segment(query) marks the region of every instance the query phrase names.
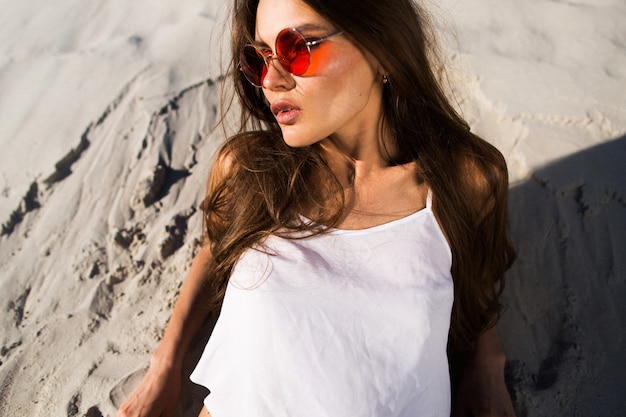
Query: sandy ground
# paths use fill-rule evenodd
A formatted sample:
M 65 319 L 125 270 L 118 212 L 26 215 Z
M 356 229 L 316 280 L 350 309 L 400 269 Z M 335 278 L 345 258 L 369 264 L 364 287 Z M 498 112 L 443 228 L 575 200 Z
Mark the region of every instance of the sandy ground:
M 0 200 L 0 416 L 114 416 L 116 408 L 140 377 L 161 334 L 201 235 L 201 221 L 197 211 L 214 151 L 224 138 L 221 129 L 214 130 L 219 111 L 221 76 L 218 63 L 223 26 L 223 2 L 192 0 L 82 2 L 75 0 L 12 2 L 0 0 Z M 435 14 L 444 21 L 449 46 L 450 72 L 458 103 L 474 129 L 505 153 L 511 172 L 510 208 L 512 232 L 520 257 L 507 277 L 506 310 L 498 327 L 509 358 L 507 374 L 519 416 L 626 416 L 626 345 L 624 334 L 626 315 L 626 106 L 626 4 L 620 0 L 489 0 L 464 2 L 447 0 L 436 3 Z M 180 407 L 183 417 L 195 415 L 203 393 L 189 383 Z

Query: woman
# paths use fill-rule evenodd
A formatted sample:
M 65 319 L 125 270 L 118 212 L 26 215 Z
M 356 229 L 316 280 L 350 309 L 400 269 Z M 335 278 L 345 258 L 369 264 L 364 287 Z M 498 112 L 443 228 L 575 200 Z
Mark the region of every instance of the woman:
M 506 233 L 507 171 L 500 152 L 473 134 L 447 101 L 435 76 L 431 36 L 423 11 L 409 0 L 342 2 L 327 0 L 235 0 L 232 38 L 234 86 L 243 108 L 241 133 L 225 143 L 213 167 L 204 206 L 207 242 L 194 261 L 163 338 L 152 358 L 148 374 L 121 408 L 119 416 L 171 416 L 179 392 L 181 359 L 212 304 L 221 316 L 192 378 L 211 389 L 201 416 L 349 415 L 378 416 L 450 416 L 450 388 L 446 348 L 451 352 L 469 352 L 459 387 L 454 416 L 515 415 L 503 379 L 504 358 L 493 323 L 497 318 L 503 274 L 514 258 Z

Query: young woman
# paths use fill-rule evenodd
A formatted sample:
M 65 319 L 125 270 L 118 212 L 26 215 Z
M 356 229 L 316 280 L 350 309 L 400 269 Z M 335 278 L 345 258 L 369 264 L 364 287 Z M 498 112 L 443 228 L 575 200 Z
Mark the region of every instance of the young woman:
M 425 12 L 410 0 L 364 0 L 357 2 L 325 0 L 235 0 L 232 38 L 234 86 L 243 108 L 241 133 L 226 142 L 213 165 L 204 206 L 207 242 L 195 259 L 164 336 L 152 358 L 148 374 L 123 405 L 118 416 L 171 416 L 178 395 L 182 357 L 212 305 L 220 318 L 191 379 L 211 389 L 200 415 L 218 417 L 245 416 L 448 416 L 452 407 L 447 352 L 468 352 L 453 412 L 458 416 L 514 415 L 503 377 L 504 358 L 495 329 L 503 274 L 514 258 L 506 231 L 507 171 L 501 153 L 472 133 L 448 102 L 438 82 Z

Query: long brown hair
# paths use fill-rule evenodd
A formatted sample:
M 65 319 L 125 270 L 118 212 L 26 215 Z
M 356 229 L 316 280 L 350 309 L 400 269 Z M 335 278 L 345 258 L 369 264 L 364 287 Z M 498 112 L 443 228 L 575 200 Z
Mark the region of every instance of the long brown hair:
M 443 90 L 435 70 L 438 66 L 435 38 L 425 11 L 411 0 L 363 0 L 356 2 L 329 0 L 302 0 L 333 25 L 342 30 L 358 45 L 376 57 L 390 76 L 383 93 L 383 118 L 385 125 L 394 136 L 396 153 L 388 156 L 389 165 L 416 162 L 422 175 L 433 191 L 435 213 L 450 243 L 453 255 L 452 273 L 455 287 L 455 295 L 450 336 L 451 345 L 457 349 L 470 348 L 479 333 L 493 323 L 501 308 L 499 300 L 505 272 L 513 262 L 514 252 L 507 234 L 507 207 L 508 175 L 504 158 L 494 147 L 472 133 L 450 103 Z M 316 213 L 313 219 L 316 225 L 333 226 L 341 217 L 344 202 L 341 187 L 324 160 L 320 147 L 290 148 L 282 141 L 279 127 L 265 101 L 262 91 L 249 84 L 238 69 L 238 51 L 253 38 L 258 0 L 234 0 L 231 46 L 233 57 L 230 66 L 235 91 L 242 108 L 240 133 L 227 141 L 214 164 L 204 204 L 206 231 L 213 252 L 212 285 L 215 294 L 214 305 L 220 305 L 232 269 L 241 254 L 271 233 L 290 228 L 307 228 L 299 215 Z

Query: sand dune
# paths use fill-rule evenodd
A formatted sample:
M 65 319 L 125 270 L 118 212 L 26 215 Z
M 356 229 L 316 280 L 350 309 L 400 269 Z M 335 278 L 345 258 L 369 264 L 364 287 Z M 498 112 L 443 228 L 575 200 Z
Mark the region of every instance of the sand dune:
M 86 3 L 70 0 L 16 4 L 0 0 L 5 12 L 0 29 L 0 127 L 2 190 L 0 197 L 0 326 L 0 415 L 114 416 L 116 407 L 138 381 L 160 336 L 201 235 L 201 219 L 197 212 L 213 153 L 223 139 L 222 129 L 216 129 L 222 75 L 217 64 L 223 2 L 182 1 Z M 626 36 L 621 24 L 626 20 L 626 4 L 618 0 L 587 1 L 511 0 L 462 2 L 441 1 L 436 14 L 449 22 L 450 74 L 460 107 L 473 127 L 505 153 L 511 171 L 510 224 L 520 258 L 509 275 L 505 294 L 508 307 L 499 326 L 509 358 L 507 372 L 519 416 L 621 416 L 626 408 L 623 392 L 626 370 L 624 331 L 626 312 L 626 185 L 623 164 L 626 156 Z M 188 383 L 181 404 L 181 416 L 195 415 L 202 392 Z

